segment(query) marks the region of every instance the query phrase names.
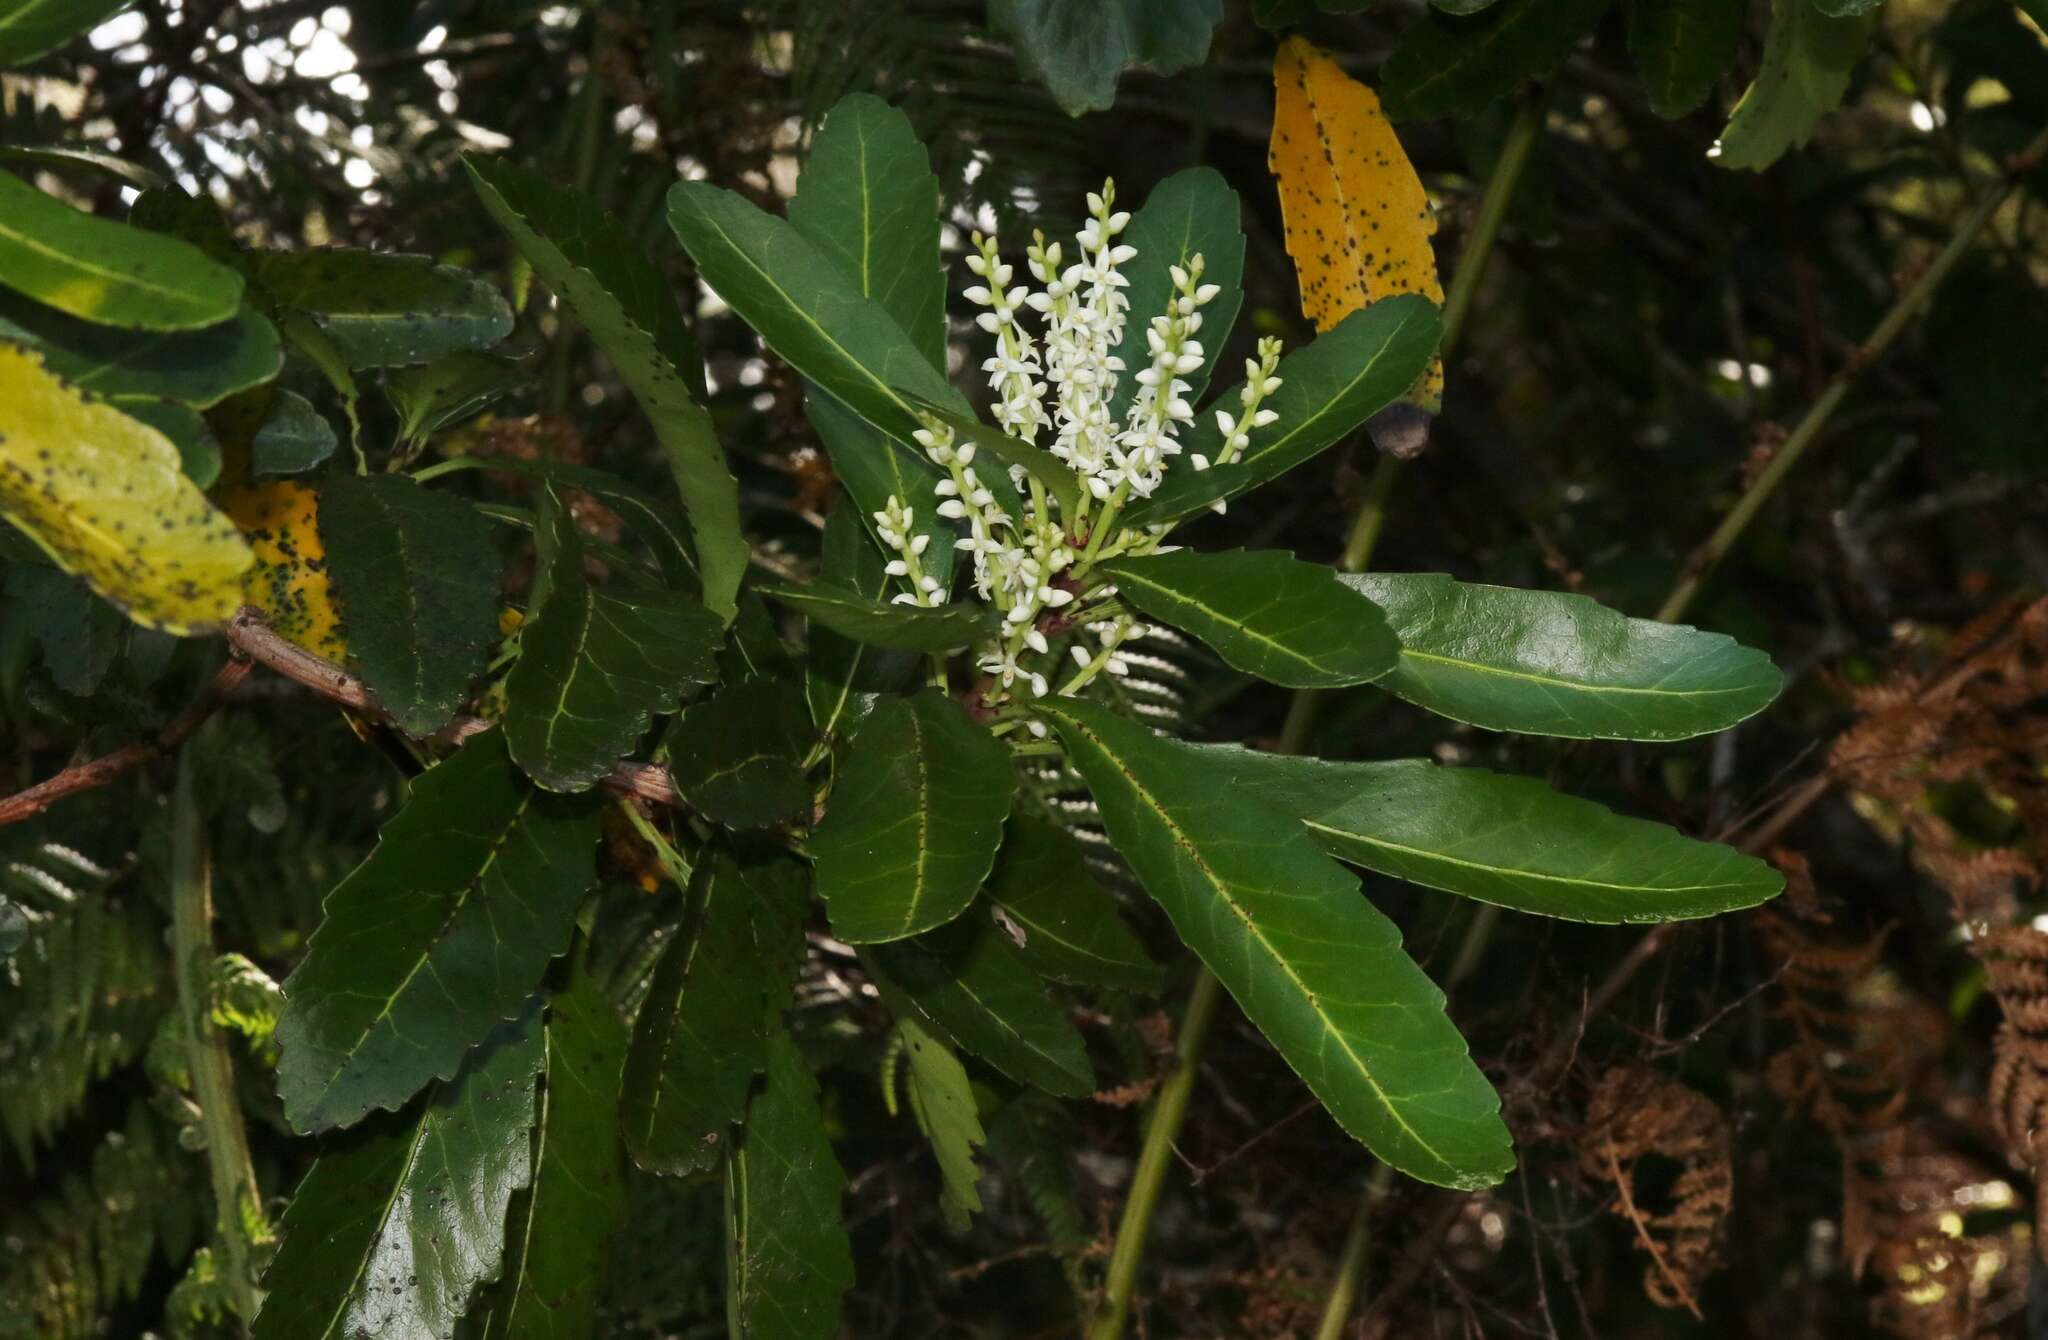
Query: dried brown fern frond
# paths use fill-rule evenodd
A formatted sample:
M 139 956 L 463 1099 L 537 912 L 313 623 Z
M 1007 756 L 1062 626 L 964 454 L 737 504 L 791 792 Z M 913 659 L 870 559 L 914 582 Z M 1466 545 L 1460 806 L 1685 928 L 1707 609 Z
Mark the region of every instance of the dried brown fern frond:
M 1887 675 L 1873 683 L 1840 687 L 1862 716 L 1831 748 L 1830 767 L 1869 820 L 1902 842 L 1909 842 L 1915 864 L 1946 891 L 1965 924 L 2000 926 L 2013 919 L 2013 891 L 2038 882 L 2048 851 L 2048 598 L 2027 604 L 2005 601 L 1957 632 L 1931 659 L 1909 645 Z
M 1730 1136 L 1725 1116 L 1711 1101 L 1668 1076 L 1643 1067 L 1617 1066 L 1603 1074 L 1590 1099 L 1580 1153 L 1581 1168 L 1588 1176 L 1615 1186 L 1613 1212 L 1629 1221 L 1651 1261 L 1643 1276 L 1645 1293 L 1661 1307 L 1682 1307 L 1701 1317 L 1696 1297 L 1699 1284 L 1716 1268 L 1733 1190 Z M 1638 1169 L 1649 1159 L 1666 1159 L 1677 1165 L 1677 1175 L 1661 1198 L 1670 1207 L 1660 1213 L 1645 1208 L 1639 1199 Z
M 1889 1134 L 1873 1152 L 1874 1177 L 1868 1185 L 1869 1233 L 1875 1245 L 1873 1265 L 1884 1287 L 1873 1308 L 1874 1319 L 1890 1333 L 1914 1340 L 1956 1340 L 1986 1334 L 2025 1305 L 2028 1227 L 2019 1223 L 1977 1232 L 1970 1231 L 1970 1216 L 2007 1210 L 2017 1199 L 2012 1187 L 1984 1164 L 1949 1147 L 1924 1128 L 1902 1127 Z
M 1796 853 L 1779 851 L 1772 858 L 1787 875 L 1788 897 L 1756 914 L 1754 924 L 1764 949 L 1778 964 L 1776 1015 L 1788 1024 L 1789 1038 L 1767 1063 L 1766 1082 L 1783 1103 L 1826 1130 L 1840 1153 L 1842 1182 L 1841 1251 L 1853 1277 L 1874 1279 L 1873 1318 L 1886 1332 L 1915 1340 L 1947 1340 L 1981 1333 L 1986 1317 L 2008 1306 L 2024 1270 L 2016 1261 L 2024 1246 L 2012 1228 L 1972 1234 L 1965 1223 L 1969 1213 L 2007 1209 L 2018 1199 L 2011 1186 L 1974 1161 L 1947 1146 L 1909 1112 L 1915 1099 L 1930 1100 L 1939 1088 L 1939 1059 L 1948 1032 L 1945 1012 L 1905 992 L 1882 961 L 1890 927 L 1864 937 L 1845 936 L 1836 926 L 1833 906 L 1815 888 L 1805 860 Z M 2048 988 L 2048 971 L 2036 976 Z

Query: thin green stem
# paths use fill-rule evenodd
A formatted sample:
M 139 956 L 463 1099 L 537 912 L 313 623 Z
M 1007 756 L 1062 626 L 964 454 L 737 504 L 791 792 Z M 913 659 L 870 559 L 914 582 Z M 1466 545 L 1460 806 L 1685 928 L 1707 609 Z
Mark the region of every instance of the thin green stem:
M 192 755 L 189 749 L 181 752 L 173 801 L 171 867 L 172 943 L 179 1012 L 184 1024 L 195 1100 L 198 1108 L 216 1208 L 215 1240 L 224 1258 L 220 1268 L 231 1294 L 242 1334 L 247 1334 L 261 1300 L 251 1256 L 253 1243 L 268 1238 L 260 1191 L 253 1168 L 227 1041 L 212 1018 L 211 966 L 216 956 L 212 936 L 210 862 L 201 810 L 195 795 Z
M 1686 614 L 1702 587 L 1793 468 L 1822 435 L 1857 375 L 1882 357 L 1925 306 L 2013 192 L 2023 174 L 2048 154 L 2048 128 L 2044 128 L 2009 164 L 2003 179 L 1971 209 L 1941 252 L 1896 301 L 1808 410 L 1788 437 L 1687 564 L 1686 570 L 1654 617 L 1661 622 L 1674 622 Z
M 1204 1043 L 1221 995 L 1220 982 L 1204 968 L 1196 978 L 1180 1028 L 1174 1071 L 1163 1081 L 1153 1106 L 1108 1267 L 1105 1285 L 1106 1300 L 1090 1331 L 1091 1340 L 1118 1340 L 1122 1336 L 1147 1238 L 1148 1227 L 1173 1156 L 1173 1146 L 1195 1084 Z
M 1339 1340 L 1363 1285 L 1371 1248 L 1371 1225 L 1375 1212 L 1392 1185 L 1393 1171 L 1390 1165 L 1382 1163 L 1376 1167 L 1365 1191 L 1361 1196 L 1339 1259 L 1337 1269 L 1316 1334 L 1316 1340 Z
M 1219 981 L 1204 967 L 1198 973 L 1180 1027 L 1177 1069 L 1163 1086 L 1149 1114 L 1138 1163 L 1112 1252 L 1103 1305 L 1090 1332 L 1091 1340 L 1121 1340 L 1153 1212 L 1170 1162 L 1171 1150 L 1185 1116 L 1200 1057 L 1221 994 Z M 1445 304 L 1442 352 L 1447 357 L 1459 335 L 1517 185 L 1543 124 L 1545 107 L 1539 95 L 1522 104 L 1488 184 Z M 1388 501 L 1399 475 L 1399 462 L 1382 455 L 1358 515 L 1353 520 L 1339 564 L 1346 572 L 1365 571 L 1384 524 Z M 1278 747 L 1281 753 L 1303 753 L 1310 737 L 1318 695 L 1313 691 L 1298 691 L 1291 702 Z M 1359 1267 L 1352 1276 L 1362 1271 L 1365 1239 L 1361 1239 Z
M 1456 346 L 1521 178 L 1545 122 L 1548 102 L 1542 90 L 1535 90 L 1520 104 L 1490 177 L 1456 274 L 1453 278 L 1443 309 L 1443 335 L 1439 351 L 1446 357 Z

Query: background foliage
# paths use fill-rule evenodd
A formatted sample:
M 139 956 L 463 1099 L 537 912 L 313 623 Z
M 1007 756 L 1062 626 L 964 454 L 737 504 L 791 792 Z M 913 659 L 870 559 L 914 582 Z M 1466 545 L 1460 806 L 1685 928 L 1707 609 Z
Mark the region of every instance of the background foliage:
M 1789 680 L 1772 712 L 1703 741 L 1580 745 L 1453 726 L 1382 694 L 1324 699 L 1315 750 L 1333 758 L 1433 757 L 1530 775 L 1702 836 L 1766 826 L 1793 887 L 1781 904 L 1665 932 L 1509 917 L 1474 937 L 1476 906 L 1377 877 L 1369 882 L 1505 1097 L 1521 1166 L 1502 1186 L 1469 1196 L 1368 1180 L 1368 1161 L 1254 1029 L 1226 1006 L 1200 1069 L 1141 1290 L 1149 1334 L 1311 1335 L 1348 1241 L 1370 1254 L 1364 1334 L 2024 1334 L 2035 1293 L 2031 1116 L 2048 1058 L 2038 1020 L 2043 660 L 2048 379 L 2048 169 L 2035 164 L 1891 355 L 1863 370 L 1856 348 L 2048 119 L 2048 42 L 2025 8 L 1994 0 L 1862 3 L 1525 0 L 1460 5 L 909 3 L 324 4 L 149 0 L 0 80 L 0 143 L 109 151 L 218 204 L 242 247 L 368 246 L 468 268 L 514 299 L 508 345 L 446 387 L 392 373 L 292 374 L 253 451 L 313 455 L 357 434 L 438 455 L 595 465 L 665 493 L 671 440 L 639 408 L 645 376 L 527 294 L 534 274 L 498 226 L 533 214 L 508 168 L 481 199 L 459 156 L 495 156 L 601 200 L 636 249 L 683 299 L 757 556 L 795 577 L 814 554 L 834 484 L 803 411 L 804 386 L 701 286 L 665 223 L 664 194 L 679 175 L 735 187 L 780 214 L 817 118 L 849 91 L 872 91 L 905 108 L 932 153 L 952 256 L 974 225 L 1071 231 L 1082 192 L 1110 174 L 1133 201 L 1180 167 L 1213 167 L 1245 201 L 1244 313 L 1226 368 L 1263 332 L 1310 337 L 1267 163 L 1276 30 L 1305 32 L 1380 91 L 1438 208 L 1437 252 L 1451 274 L 1520 103 L 1541 99 L 1542 129 L 1445 381 L 1442 413 L 1388 513 L 1374 568 L 1580 592 L 1643 616 L 1840 370 L 1863 372 L 1687 617 L 1769 651 Z M 174 1046 L 170 884 L 178 875 L 171 764 L 156 763 L 0 832 L 0 948 L 17 941 L 0 994 L 0 1335 L 211 1333 L 232 1306 L 206 1259 L 204 1135 Z M 1097 1281 L 1190 970 L 1155 908 L 1128 902 L 1139 936 L 1170 969 L 1164 1002 L 1112 994 L 1078 1019 L 1103 1090 L 1062 1104 L 972 1071 L 978 1112 L 916 1026 L 894 1029 L 853 960 L 819 956 L 797 989 L 859 1264 L 842 1323 L 848 1335 L 1071 1334 L 1075 1294 Z M 218 942 L 249 966 L 214 983 L 215 1016 L 231 1034 L 256 1183 L 282 1198 L 311 1162 L 273 1080 L 276 982 L 302 960 L 324 896 L 365 858 L 417 760 L 281 681 L 251 678 L 186 752 L 213 854 Z M 197 695 L 213 663 L 205 646 L 134 627 L 46 568 L 7 566 L 0 671 L 14 783 L 154 735 Z M 599 1334 L 716 1334 L 725 1328 L 720 1187 L 635 1173 L 607 1188 L 635 1227 L 613 1245 Z M 608 831 L 597 876 L 615 890 L 579 990 L 634 1002 L 684 965 L 654 964 L 682 896 L 632 831 Z M 1204 543 L 1336 556 L 1375 469 L 1361 439 L 1204 524 Z M 1159 673 L 1195 739 L 1276 741 L 1288 697 L 1193 655 Z M 576 995 L 516 1038 L 537 1066 L 621 1064 L 607 1009 Z M 462 674 L 497 636 L 495 590 L 441 590 L 429 651 Z M 9 163 L 112 219 L 148 180 L 32 157 Z M 336 506 L 449 546 L 489 544 L 368 486 Z M 639 520 L 625 502 L 585 493 L 568 544 L 620 544 Z M 465 493 L 496 508 L 545 509 L 539 486 L 499 473 Z M 362 659 L 416 654 L 418 638 L 375 641 L 397 613 L 357 613 Z M 392 1138 L 374 1128 L 329 1173 L 390 1167 Z M 286 258 L 262 282 L 302 297 L 336 281 Z M 456 699 L 425 692 L 399 710 L 421 732 L 446 724 Z M 447 1141 L 489 1141 L 489 1120 L 434 1107 Z M 978 1149 L 991 1175 L 963 1191 L 958 1159 Z M 467 320 L 496 330 L 500 310 L 480 295 Z M 768 1090 L 801 1074 L 778 1052 Z

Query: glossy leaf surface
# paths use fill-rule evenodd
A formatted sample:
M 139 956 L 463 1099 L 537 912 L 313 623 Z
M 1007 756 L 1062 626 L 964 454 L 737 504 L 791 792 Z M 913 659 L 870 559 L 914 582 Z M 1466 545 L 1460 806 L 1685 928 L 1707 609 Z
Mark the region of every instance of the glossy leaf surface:
M 880 700 L 855 730 L 849 756 L 840 769 L 824 817 L 809 841 L 820 892 L 838 938 L 856 944 L 902 939 L 950 921 L 969 906 L 990 870 L 1016 790 L 1016 773 L 1007 748 L 940 690 L 927 689 L 910 698 L 891 697 Z
M 892 993 L 961 1049 L 975 1053 L 1013 1079 L 1061 1096 L 1077 1097 L 1094 1091 L 1094 1076 L 1084 1046 L 1065 1009 L 1055 1003 L 1013 942 L 986 916 L 977 911 L 917 937 L 876 946 L 869 950 L 886 995 Z
M 1151 318 L 1164 313 L 1173 293 L 1170 266 L 1186 267 L 1197 254 L 1204 260 L 1203 282 L 1217 285 L 1220 291 L 1203 307 L 1199 336 L 1207 355 L 1202 368 L 1179 376 L 1190 385 L 1185 398 L 1195 404 L 1208 384 L 1241 308 L 1245 241 L 1240 222 L 1240 201 L 1221 173 L 1207 166 L 1184 169 L 1157 184 L 1134 214 L 1120 241 L 1137 249 L 1137 256 L 1122 268 L 1130 283 L 1125 292 L 1130 306 L 1123 339 L 1113 351 L 1126 367 L 1110 406 L 1112 420 L 1123 421 L 1138 388 L 1136 374 L 1151 364 L 1146 335 Z
M 1230 666 L 1288 688 L 1330 688 L 1373 681 L 1392 669 L 1401 650 L 1378 607 L 1343 584 L 1331 568 L 1302 562 L 1277 550 L 1210 553 L 1183 551 L 1110 561 L 1098 567 L 1125 599 L 1145 613 L 1188 632 L 1214 649 Z
M 449 1340 L 480 1289 L 501 1272 L 507 1211 L 515 1193 L 531 1183 L 536 1084 L 543 1062 L 542 1031 L 536 1008 L 518 1021 L 501 1026 L 450 1082 L 438 1085 L 415 1117 L 379 1119 L 330 1148 L 303 1178 L 281 1223 L 283 1241 L 264 1279 L 269 1292 L 252 1331 L 257 1340 L 374 1336 L 381 1340 Z
M 511 332 L 512 314 L 504 299 L 489 282 L 455 268 L 436 265 L 428 257 L 348 249 L 256 252 L 253 278 L 277 303 L 307 316 L 352 370 L 420 364 L 458 350 L 483 348 L 497 343 Z
M 1179 518 L 1275 478 L 1314 457 L 1404 394 L 1428 368 L 1442 331 L 1434 305 L 1417 295 L 1397 295 L 1354 313 L 1310 344 L 1284 356 L 1277 371 L 1284 384 L 1264 405 L 1281 417 L 1252 435 L 1249 446 L 1236 461 L 1206 470 L 1174 469 L 1151 497 L 1126 509 L 1126 524 L 1147 525 Z M 1185 436 L 1186 452 L 1216 459 L 1223 440 L 1212 414 L 1200 414 Z M 1214 397 L 1213 403 L 1235 412 L 1241 385 L 1232 385 Z
M 627 1043 L 625 1026 L 595 983 L 579 974 L 548 1003 L 544 1035 L 543 1081 L 533 1141 L 533 1176 L 529 1190 L 514 1198 L 508 1215 L 504 1266 L 488 1312 L 478 1322 L 478 1340 L 589 1340 L 598 1335 L 611 1242 L 623 1227 L 626 1208 L 623 1155 L 617 1131 L 621 1070 Z
M 739 829 L 758 828 L 808 817 L 813 799 L 802 766 L 814 734 L 802 689 L 785 679 L 762 677 L 730 682 L 683 712 L 666 736 L 674 783 L 687 803 L 720 823 Z
M 1112 107 L 1119 75 L 1127 68 L 1143 67 L 1166 75 L 1201 63 L 1207 56 L 1213 30 L 1222 17 L 1222 0 L 995 0 L 989 7 L 990 26 L 1013 43 L 1023 68 L 1046 87 L 1069 116 Z
M 1152 961 L 1119 916 L 1116 898 L 1095 879 L 1079 841 L 1052 823 L 1021 812 L 1013 815 L 987 891 L 1022 938 L 1020 947 L 1026 960 L 1043 976 L 1070 983 L 1100 985 L 1154 993 L 1163 985 L 1164 970 Z
M 1677 740 L 1725 729 L 1770 705 L 1782 687 L 1782 676 L 1766 655 L 1720 634 L 1626 617 L 1583 596 L 1464 583 L 1444 575 L 1371 573 L 1341 578 L 1382 608 L 1401 645 L 1400 664 L 1378 686 L 1435 713 L 1490 729 L 1575 738 Z
M 274 327 L 251 307 L 243 304 L 226 321 L 198 330 L 132 330 L 83 320 L 0 291 L 0 338 L 31 346 L 42 352 L 47 367 L 78 389 L 126 409 L 132 403 L 169 400 L 197 408 L 212 406 L 228 396 L 273 379 L 283 365 L 283 352 Z
M 636 1020 L 625 1068 L 621 1128 L 636 1163 L 655 1173 L 682 1174 L 713 1167 L 729 1139 L 731 1126 L 745 1118 L 751 1087 L 766 1063 L 773 1005 L 786 989 L 775 947 L 781 916 L 803 904 L 807 891 L 800 866 L 787 860 L 745 864 L 727 853 L 708 854 L 693 878 L 694 921 L 675 936 L 664 953 Z
M 0 0 L 0 68 L 24 63 L 70 41 L 131 4 L 134 0 Z
M 595 881 L 596 814 L 588 805 L 539 793 L 513 770 L 497 731 L 478 736 L 415 781 L 410 802 L 384 826 L 372 853 L 326 896 L 322 922 L 285 986 L 286 1007 L 277 1027 L 279 1092 L 288 1121 L 306 1133 L 351 1124 L 376 1108 L 395 1109 L 430 1081 L 452 1076 L 468 1052 L 530 996 L 548 962 L 566 948 L 577 906 Z
M 881 305 L 935 369 L 946 367 L 945 278 L 940 259 L 940 189 L 926 150 L 906 115 L 872 94 L 854 93 L 834 104 L 812 142 L 810 154 L 788 210 L 788 220 L 850 279 L 864 296 Z
M 656 715 L 676 710 L 686 689 L 714 681 L 723 630 L 719 617 L 694 601 L 667 591 L 593 585 L 584 569 L 584 549 L 567 507 L 551 501 L 541 523 L 553 538 L 542 547 L 547 558 L 546 593 L 521 631 L 521 655 L 506 680 L 505 737 L 513 759 L 543 786 L 559 791 L 584 790 L 605 776 L 648 729 Z
M 1837 16 L 1826 13 L 1812 0 L 1774 0 L 1763 53 L 1754 81 L 1733 110 L 1711 157 L 1724 168 L 1763 170 L 1789 150 L 1805 143 L 1822 116 L 1837 108 L 1847 91 L 1854 68 L 1866 49 L 1876 20 L 1873 13 L 1851 13 Z
M 917 424 L 913 408 L 897 389 L 965 409 L 966 403 L 880 304 L 865 295 L 840 270 L 836 262 L 788 222 L 765 213 L 736 194 L 698 181 L 673 186 L 668 197 L 669 222 L 707 281 L 797 372 L 889 436 L 907 444 Z
M 256 474 L 284 474 L 305 472 L 327 459 L 339 443 L 333 427 L 303 396 L 287 389 L 277 388 L 270 400 L 267 412 L 250 439 L 250 470 Z
M 906 686 L 918 663 L 911 654 L 870 647 L 816 623 L 809 629 L 804 688 L 818 732 L 825 737 L 844 736 L 870 707 L 875 694 Z M 869 540 L 851 503 L 842 500 L 828 516 L 823 538 L 820 578 L 827 583 L 875 600 L 886 596 L 890 584 L 879 549 Z
M 82 213 L 8 173 L 0 170 L 0 280 L 8 288 L 75 318 L 106 325 L 145 330 L 194 330 L 232 319 L 241 303 L 244 278 L 183 241 Z
M 1444 1012 L 1443 996 L 1402 950 L 1397 928 L 1360 895 L 1356 878 L 1320 851 L 1295 819 L 1226 786 L 1219 769 L 1202 767 L 1202 751 L 1163 739 L 1099 706 L 1061 697 L 1038 704 L 1068 746 L 1071 759 L 1090 787 L 1114 843 L 1181 934 L 1344 1128 L 1394 1167 L 1427 1182 L 1468 1189 L 1494 1184 L 1512 1168 L 1512 1151 L 1495 1092 L 1467 1054 L 1465 1042 Z
M 892 495 L 912 508 L 912 534 L 927 537 L 927 548 L 920 557 L 925 573 L 946 584 L 954 561 L 955 534 L 936 512 L 932 488 L 943 476 L 936 465 L 903 445 L 816 386 L 806 386 L 805 413 L 819 437 L 833 469 L 858 512 L 862 526 L 873 536 L 874 515 L 884 511 Z
M 320 485 L 320 530 L 347 631 L 350 663 L 398 724 L 412 735 L 428 735 L 447 724 L 483 666 L 484 649 L 498 634 L 498 559 L 489 524 L 471 504 L 455 495 L 423 487 L 402 476 L 333 474 Z
M 469 171 L 485 204 L 545 282 L 573 309 L 633 392 L 656 430 L 685 503 L 702 575 L 705 605 L 729 621 L 750 551 L 740 528 L 737 489 L 709 416 L 699 401 L 703 388 L 701 359 L 666 282 L 617 221 L 589 201 L 509 164 L 468 161 Z
M 829 1340 L 837 1334 L 841 1297 L 854 1281 L 854 1265 L 840 1206 L 846 1180 L 831 1148 L 819 1102 L 818 1087 L 788 1033 L 777 1026 L 768 1040 L 766 1082 L 750 1102 L 744 1130 L 725 1167 L 728 1335 L 734 1340 Z
M 763 596 L 804 613 L 809 619 L 843 635 L 875 646 L 913 652 L 945 652 L 963 648 L 991 630 L 994 616 L 981 606 L 967 603 L 925 607 L 866 597 L 855 591 L 820 581 L 804 587 L 778 586 L 762 588 Z
M 1253 752 L 1231 746 L 1202 749 L 1230 784 L 1300 819 L 1324 851 L 1377 872 L 1517 910 L 1575 921 L 1640 923 L 1703 917 L 1757 905 L 1780 892 L 1785 881 L 1771 865 L 1723 845 L 1691 839 L 1666 826 L 1615 814 L 1601 805 L 1554 791 L 1539 780 L 1468 768 L 1439 767 L 1422 760 L 1342 763 Z

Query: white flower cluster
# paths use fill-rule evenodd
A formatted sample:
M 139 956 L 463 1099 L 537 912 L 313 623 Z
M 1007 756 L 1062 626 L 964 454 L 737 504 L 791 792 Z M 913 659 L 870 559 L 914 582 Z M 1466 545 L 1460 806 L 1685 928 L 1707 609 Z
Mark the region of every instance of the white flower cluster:
M 1002 628 L 975 649 L 976 664 L 990 679 L 984 698 L 999 703 L 1022 685 L 1037 697 L 1051 692 L 1051 631 L 1066 640 L 1080 669 L 1061 688 L 1070 693 L 1099 674 L 1129 671 L 1117 648 L 1144 630 L 1127 616 L 1100 617 L 1114 589 L 1098 586 L 1077 598 L 1086 569 L 1104 557 L 1159 552 L 1166 528 L 1118 529 L 1115 515 L 1131 497 L 1151 495 L 1182 448 L 1177 434 L 1194 419 L 1187 376 L 1205 365 L 1201 310 L 1220 290 L 1204 282 L 1202 256 L 1169 267 L 1173 294 L 1145 329 L 1148 363 L 1134 374 L 1137 389 L 1120 424 L 1112 414 L 1125 366 L 1115 352 L 1125 336 L 1129 281 L 1120 268 L 1137 256 L 1135 247 L 1117 242 L 1131 215 L 1116 211 L 1113 182 L 1099 192 L 1088 195 L 1090 218 L 1075 236 L 1077 259 L 1068 265 L 1063 247 L 1035 232 L 1025 260 L 1038 289 L 1020 283 L 993 239 L 977 233 L 966 266 L 982 281 L 965 289 L 981 330 L 996 337 L 995 351 L 981 366 L 995 395 L 993 418 L 1005 434 L 1034 448 L 1050 428 L 1045 452 L 1077 477 L 1072 506 L 1063 514 L 1043 479 L 1013 464 L 1001 495 L 975 470 L 976 446 L 945 423 L 929 415 L 915 440 L 946 475 L 935 486 L 937 515 L 967 527 L 957 549 L 972 558 L 975 594 L 1003 614 Z M 877 533 L 894 554 L 887 571 L 910 584 L 896 601 L 930 608 L 945 603 L 948 590 L 921 564 L 931 536 L 918 533 L 913 508 L 894 496 L 875 518 Z M 1216 413 L 1223 441 L 1215 457 L 1191 456 L 1197 470 L 1233 460 L 1247 448 L 1250 433 L 1276 421 L 1262 402 L 1278 388 L 1279 341 L 1261 339 L 1256 359 L 1248 360 L 1238 414 Z M 1039 318 L 1039 336 L 1025 326 L 1026 309 Z M 1083 631 L 1101 645 L 1096 652 L 1081 644 Z

